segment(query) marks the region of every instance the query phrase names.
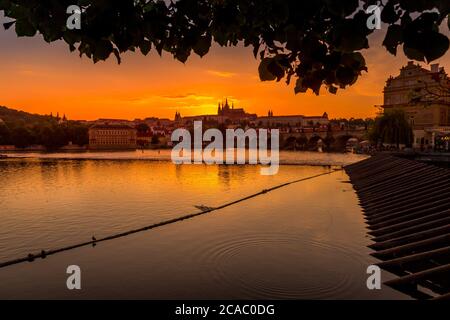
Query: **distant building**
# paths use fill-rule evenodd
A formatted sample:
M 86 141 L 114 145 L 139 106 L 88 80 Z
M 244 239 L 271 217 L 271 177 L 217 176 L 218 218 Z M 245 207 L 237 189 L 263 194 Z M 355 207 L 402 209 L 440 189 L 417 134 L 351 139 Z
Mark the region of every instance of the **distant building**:
M 182 120 L 181 113 L 177 111 L 176 111 L 174 120 L 176 123 L 180 123 Z
M 65 113 L 61 119 L 58 115 L 58 117 L 57 120 L 59 124 L 62 124 L 67 122 L 68 121 L 66 116 Z
M 105 123 L 103 124 L 96 124 L 89 128 L 89 149 L 135 149 L 137 145 L 137 130 L 133 127 L 129 125 L 125 124 L 111 123 Z
M 144 119 L 144 123 L 146 123 L 149 127 L 153 129 L 155 127 L 170 127 L 174 125 L 175 123 L 174 121 L 166 118 L 161 118 L 152 117 Z
M 133 121 L 122 119 L 111 119 L 101 118 L 99 119 L 94 121 L 94 124 L 97 125 L 133 125 L 134 123 Z
M 186 116 L 181 118 L 181 122 L 180 122 L 183 126 L 187 126 L 192 125 L 194 121 L 213 122 L 218 123 L 222 123 L 224 122 L 224 118 L 220 116 L 216 115 L 197 115 L 193 116 Z
M 390 77 L 387 81 L 384 90 L 384 102 L 383 107 L 385 111 L 396 109 L 403 109 L 412 127 L 414 135 L 413 147 L 417 149 L 430 149 L 447 142 L 447 150 L 448 148 L 448 140 L 450 136 L 450 80 L 444 69 L 437 64 L 432 65 L 430 70 L 423 68 L 419 65 L 410 62 L 400 70 L 400 74 L 396 77 Z
M 258 117 L 256 121 L 258 125 L 260 124 L 265 127 L 267 126 L 276 127 L 290 126 L 291 127 L 306 127 L 323 126 L 328 125 L 330 121 L 326 112 L 321 116 L 315 116 L 293 115 L 288 115 L 274 116 L 273 111 L 269 111 L 267 117 Z

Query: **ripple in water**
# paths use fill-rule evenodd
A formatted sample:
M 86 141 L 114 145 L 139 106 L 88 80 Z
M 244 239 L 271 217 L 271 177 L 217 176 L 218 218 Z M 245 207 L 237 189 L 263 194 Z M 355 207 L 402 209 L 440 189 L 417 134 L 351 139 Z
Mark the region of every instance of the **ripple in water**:
M 341 246 L 337 243 L 331 243 L 290 234 L 272 233 L 270 234 L 252 234 L 230 239 L 223 238 L 216 242 L 203 246 L 201 250 L 193 252 L 193 257 L 206 267 L 207 272 L 206 277 L 212 277 L 221 288 L 228 287 L 234 294 L 248 298 L 277 299 L 300 299 L 304 298 L 313 299 L 324 299 L 339 296 L 344 293 L 351 292 L 354 285 L 353 278 L 353 272 L 343 267 L 353 264 L 357 268 L 364 265 L 364 258 L 350 248 Z

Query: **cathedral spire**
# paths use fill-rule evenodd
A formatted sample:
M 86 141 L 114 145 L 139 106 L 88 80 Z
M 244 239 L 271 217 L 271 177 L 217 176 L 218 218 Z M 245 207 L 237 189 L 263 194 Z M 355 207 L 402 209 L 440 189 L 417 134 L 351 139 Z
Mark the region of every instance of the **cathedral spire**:
M 230 108 L 229 103 L 228 105 L 228 100 L 226 97 L 225 104 L 222 104 L 222 110 L 229 110 Z

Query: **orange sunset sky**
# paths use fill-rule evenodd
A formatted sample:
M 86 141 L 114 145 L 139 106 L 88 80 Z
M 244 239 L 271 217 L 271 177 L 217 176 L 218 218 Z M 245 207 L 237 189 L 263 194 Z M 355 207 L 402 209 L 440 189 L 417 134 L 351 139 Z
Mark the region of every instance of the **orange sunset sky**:
M 382 104 L 382 90 L 388 75 L 397 75 L 401 66 L 408 63 L 400 47 L 398 57 L 391 56 L 381 45 L 385 30 L 376 31 L 370 38 L 371 48 L 363 51 L 367 61 L 369 72 L 364 74 L 355 85 L 345 90 L 339 90 L 337 95 L 330 95 L 324 88 L 319 97 L 310 92 L 295 95 L 292 85 L 288 86 L 283 82 L 261 82 L 258 77 L 258 61 L 253 57 L 251 49 L 242 46 L 225 48 L 214 46 L 206 57 L 200 58 L 193 53 L 185 65 L 165 53 L 162 58 L 153 50 L 147 57 L 139 53 L 123 54 L 121 66 L 112 56 L 108 61 L 95 64 L 85 57 L 81 58 L 76 52 L 70 53 L 66 44 L 60 41 L 52 44 L 45 43 L 40 35 L 33 38 L 17 38 L 13 30 L 6 31 L 0 28 L 0 105 L 35 113 L 46 114 L 59 112 L 67 115 L 69 119 L 83 119 L 112 118 L 133 119 L 154 116 L 172 118 L 177 110 L 184 116 L 199 114 L 216 113 L 218 102 L 226 97 L 238 107 L 243 107 L 248 112 L 265 115 L 270 108 L 275 115 L 288 114 L 320 115 L 326 111 L 331 118 L 346 117 L 373 117 L 379 110 L 374 106 Z M 449 52 L 437 62 L 450 71 L 450 57 Z

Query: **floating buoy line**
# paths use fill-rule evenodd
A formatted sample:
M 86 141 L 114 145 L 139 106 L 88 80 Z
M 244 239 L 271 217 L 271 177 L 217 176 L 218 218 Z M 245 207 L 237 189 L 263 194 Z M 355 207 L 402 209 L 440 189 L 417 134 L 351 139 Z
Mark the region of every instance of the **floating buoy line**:
M 137 233 L 160 227 L 178 222 L 189 219 L 225 208 L 256 197 L 281 188 L 297 183 L 332 174 L 332 173 L 341 171 L 345 168 L 343 167 L 336 169 L 319 174 L 287 182 L 261 191 L 228 203 L 215 207 L 211 207 L 203 205 L 194 206 L 201 211 L 152 224 L 147 226 L 112 235 L 97 239 L 94 235 L 91 240 L 55 249 L 47 250 L 43 250 L 36 254 L 29 253 L 27 256 L 3 262 L 0 262 L 0 268 L 1 268 L 27 262 L 33 262 L 35 259 L 40 258 L 44 259 L 48 256 L 86 246 L 94 246 L 99 243 L 123 237 Z

